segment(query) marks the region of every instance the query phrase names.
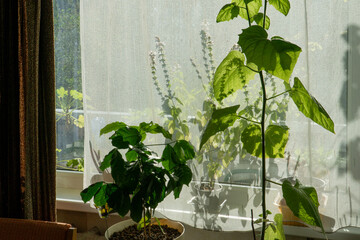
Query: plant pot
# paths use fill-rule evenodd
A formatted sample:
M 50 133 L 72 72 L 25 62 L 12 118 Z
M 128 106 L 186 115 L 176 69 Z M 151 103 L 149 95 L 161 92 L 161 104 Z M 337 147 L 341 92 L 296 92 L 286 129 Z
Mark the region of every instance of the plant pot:
M 106 230 L 105 235 L 106 239 L 109 240 L 113 233 L 121 231 L 130 226 L 138 224 L 131 219 L 128 219 L 115 224 L 110 227 Z M 184 238 L 185 229 L 183 225 L 179 222 L 178 222 L 163 218 L 161 218 L 159 219 L 161 226 L 166 225 L 177 230 L 182 234 L 173 240 L 183 240 Z M 156 225 L 157 223 L 155 219 L 152 220 L 153 223 L 152 224 Z

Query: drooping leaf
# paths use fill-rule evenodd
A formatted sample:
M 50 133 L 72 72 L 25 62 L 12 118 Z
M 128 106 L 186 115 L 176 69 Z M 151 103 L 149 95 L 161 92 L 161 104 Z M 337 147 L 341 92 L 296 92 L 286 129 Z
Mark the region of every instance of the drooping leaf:
M 236 105 L 234 106 L 221 109 L 216 109 L 212 114 L 211 118 L 206 127 L 201 137 L 200 150 L 202 147 L 207 141 L 210 137 L 221 131 L 223 131 L 234 124 L 234 123 L 238 118 L 236 112 L 240 106 L 241 105 Z
M 265 136 L 265 145 L 266 157 L 273 158 L 282 158 L 284 157 L 285 149 L 288 139 L 289 134 L 288 129 L 288 127 L 284 126 L 271 125 L 266 129 Z
M 255 72 L 250 69 L 244 65 L 245 57 L 241 52 L 237 51 L 231 51 L 224 59 L 216 70 L 214 77 L 213 87 L 214 91 L 215 98 L 220 102 L 225 98 L 238 90 L 244 88 L 242 87 L 255 77 Z
M 240 8 L 234 3 L 230 3 L 232 4 L 226 4 L 226 5 L 222 7 L 217 16 L 216 22 L 220 22 L 227 21 L 231 20 L 235 18 L 240 15 L 239 14 Z
M 120 186 L 123 184 L 126 179 L 125 172 L 126 174 L 126 165 L 125 167 L 126 162 L 124 160 L 122 156 L 118 151 L 114 151 L 111 156 L 111 173 L 112 177 L 116 183 Z
M 301 185 L 297 179 L 294 187 L 289 180 L 285 180 L 282 185 L 282 189 L 284 198 L 288 206 L 296 217 L 300 218 L 302 220 L 306 223 L 313 226 L 317 226 L 321 228 L 324 233 L 324 230 L 318 209 L 319 204 L 315 188 Z
M 280 12 L 286 16 L 287 16 L 288 13 L 290 9 L 290 4 L 289 0 L 269 0 L 269 4 L 273 5 L 275 8 L 276 9 Z
M 280 158 L 284 157 L 284 153 L 286 144 L 288 140 L 288 128 L 285 126 L 269 125 L 265 132 L 265 158 Z M 241 136 L 241 140 L 243 144 L 244 149 L 250 154 L 257 157 L 261 157 L 262 155 L 261 126 L 256 124 L 252 124 L 247 127 L 243 131 Z
M 113 122 L 109 124 L 108 124 L 100 130 L 100 136 L 107 133 L 118 130 L 119 128 L 127 126 L 126 125 L 126 124 L 122 122 Z
M 174 168 L 180 161 L 174 149 L 171 145 L 167 145 L 164 149 L 162 155 L 162 164 L 164 168 L 170 172 L 174 172 Z
M 82 191 L 80 194 L 81 197 L 84 202 L 85 203 L 91 200 L 91 199 L 99 190 L 102 187 L 103 183 L 104 182 L 98 182 L 91 185 Z
M 246 127 L 243 131 L 241 135 L 241 141 L 243 144 L 243 148 L 250 154 L 254 156 L 260 157 L 262 156 L 262 152 L 261 145 L 262 147 L 261 140 L 261 128 L 259 125 L 255 124 L 250 124 L 250 125 Z
M 131 200 L 130 209 L 130 216 L 135 222 L 139 222 L 141 220 L 142 216 L 142 194 L 140 194 L 139 192 L 133 196 Z
M 308 92 L 303 85 L 297 76 L 294 80 L 294 85 L 290 91 L 290 95 L 300 112 L 301 112 L 307 117 L 314 121 L 316 123 L 333 133 L 334 133 L 334 124 L 332 120 L 326 111 L 318 101 L 311 95 Z
M 248 16 L 246 8 L 246 3 L 249 13 L 250 19 L 252 19 L 259 11 L 262 5 L 262 0 L 234 0 L 231 2 L 235 2 L 240 9 L 239 15 L 240 15 L 243 19 L 248 20 Z
M 94 204 L 97 206 L 104 206 L 107 202 L 109 198 L 109 197 L 112 193 L 116 191 L 117 187 L 115 184 L 105 184 L 104 186 L 103 184 L 99 191 L 95 194 L 94 199 Z
M 186 162 L 186 161 L 194 158 L 195 156 L 195 152 L 193 146 L 187 141 L 183 140 L 178 140 L 174 146 L 174 149 L 177 155 L 182 162 Z
M 253 63 L 253 64 L 257 65 L 259 71 L 262 70 L 266 70 L 267 72 L 288 82 L 299 55 L 302 49 L 296 45 L 286 41 L 276 38 L 269 40 L 267 32 L 260 26 L 255 25 L 243 30 L 243 32 L 239 35 L 239 39 L 238 43 L 241 47 L 243 52 L 246 56 L 247 60 L 247 64 Z
M 180 167 L 176 168 L 175 172 L 174 173 L 175 176 L 178 177 L 178 181 L 181 185 L 183 184 L 188 185 L 192 179 L 192 172 L 190 168 L 187 165 L 183 164 Z
M 283 218 L 282 214 L 277 214 L 274 217 L 274 221 L 275 223 L 276 224 L 272 223 L 266 228 L 265 233 L 265 240 L 286 240 L 283 228 L 283 224 L 282 222 Z
M 253 19 L 254 19 L 254 20 L 259 26 L 263 27 L 263 21 L 264 15 L 263 13 L 259 13 L 255 15 Z M 266 15 L 265 22 L 265 29 L 268 30 L 270 26 L 270 18 L 267 16 Z
M 111 162 L 113 154 L 118 151 L 115 147 L 113 150 L 112 150 L 105 156 L 103 161 L 101 162 L 100 169 L 103 171 L 109 167 L 111 166 Z
M 157 124 L 152 122 L 148 123 L 143 122 L 139 124 L 140 128 L 140 129 L 146 132 L 154 134 L 159 133 L 161 133 L 165 138 L 170 139 L 171 139 L 171 134 L 162 127 L 161 126 Z

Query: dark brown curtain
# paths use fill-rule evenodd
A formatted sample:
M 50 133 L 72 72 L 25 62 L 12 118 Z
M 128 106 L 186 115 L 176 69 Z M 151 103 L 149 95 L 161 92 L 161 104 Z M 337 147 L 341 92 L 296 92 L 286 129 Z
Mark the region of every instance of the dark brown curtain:
M 0 217 L 24 218 L 55 221 L 55 172 L 56 159 L 55 130 L 55 85 L 54 62 L 53 11 L 52 0 L 0 0 L 0 7 Z

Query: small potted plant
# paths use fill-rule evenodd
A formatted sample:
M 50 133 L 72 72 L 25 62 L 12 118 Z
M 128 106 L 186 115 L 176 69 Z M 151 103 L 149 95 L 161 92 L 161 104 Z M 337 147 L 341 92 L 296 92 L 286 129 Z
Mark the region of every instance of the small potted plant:
M 143 235 L 142 239 L 164 239 L 177 239 L 181 232 L 171 237 L 172 230 L 168 230 L 168 227 L 159 224 L 165 220 L 153 218 L 155 210 L 159 203 L 169 194 L 173 192 L 175 198 L 178 198 L 182 189 L 183 185 L 188 185 L 192 178 L 192 173 L 186 162 L 194 157 L 195 153 L 191 144 L 185 140 L 171 141 L 171 134 L 163 128 L 157 124 L 151 123 L 142 123 L 137 126 L 129 126 L 122 122 L 114 122 L 105 126 L 100 132 L 101 135 L 113 132 L 109 139 L 114 147 L 104 158 L 100 166 L 101 171 L 110 168 L 113 181 L 112 183 L 102 182 L 96 182 L 81 192 L 81 197 L 84 202 L 88 202 L 93 198 L 95 206 L 101 209 L 105 215 L 112 211 L 117 213 L 121 216 L 125 216 L 130 212 L 131 219 L 117 224 L 128 226 L 138 223 L 137 227 L 131 227 L 127 230 L 134 229 L 129 237 L 120 239 L 134 239 L 134 234 Z M 156 134 L 161 134 L 168 142 L 157 144 L 144 144 L 147 133 Z M 165 146 L 160 157 L 150 147 Z M 121 230 L 115 225 L 108 229 L 107 233 Z M 155 238 L 154 235 L 157 230 L 159 237 Z M 105 234 L 108 239 L 112 239 L 109 234 Z M 174 225 L 165 223 L 171 227 Z

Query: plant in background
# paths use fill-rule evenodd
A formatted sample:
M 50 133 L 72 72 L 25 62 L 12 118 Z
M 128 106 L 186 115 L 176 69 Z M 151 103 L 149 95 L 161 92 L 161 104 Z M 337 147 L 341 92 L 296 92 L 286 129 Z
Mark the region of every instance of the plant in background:
M 240 105 L 215 109 L 202 135 L 200 149 L 214 135 L 229 128 L 239 121 L 246 120 L 249 124 L 241 134 L 241 141 L 244 149 L 250 154 L 261 159 L 262 213 L 258 221 L 262 222 L 261 239 L 285 239 L 282 227 L 282 214 L 276 214 L 273 223 L 267 219 L 269 212 L 266 208 L 266 184 L 271 182 L 282 186 L 283 195 L 287 204 L 293 213 L 307 224 L 319 227 L 324 231 L 318 210 L 319 204 L 315 188 L 304 186 L 297 180 L 294 185 L 286 179 L 283 183 L 274 182 L 267 178 L 266 169 L 267 158 L 283 158 L 289 134 L 289 128 L 283 124 L 268 124 L 266 118 L 273 100 L 287 93 L 301 112 L 307 117 L 334 134 L 334 123 L 321 105 L 305 88 L 298 77 L 294 78 L 293 86 L 290 85 L 290 78 L 302 48 L 277 36 L 269 38 L 266 30 L 270 28 L 270 19 L 267 15 L 267 8 L 269 4 L 286 16 L 290 9 L 290 2 L 286 0 L 264 0 L 264 6 L 261 0 L 233 0 L 231 4 L 226 4 L 220 11 L 217 17 L 217 22 L 229 21 L 239 16 L 247 20 L 249 27 L 242 30 L 238 41 L 241 51 L 231 51 L 220 64 L 216 70 L 213 83 L 214 95 L 217 101 L 221 102 L 226 98 L 244 87 L 258 75 L 261 87 L 260 88 L 262 98 L 259 116 L 249 114 L 249 109 Z M 269 91 L 265 81 L 264 72 L 268 73 L 275 77 L 277 81 L 283 82 L 286 91 L 269 96 Z M 256 101 L 252 108 L 256 109 Z M 262 7 L 263 12 L 259 12 Z M 272 106 L 276 108 L 282 106 Z
M 118 213 L 119 215 L 124 216 L 130 211 L 130 216 L 134 221 L 139 223 L 137 228 L 142 228 L 145 239 L 148 239 L 149 227 L 151 218 L 158 204 L 163 201 L 166 196 L 173 192 L 175 198 L 178 198 L 182 189 L 183 185 L 188 185 L 192 178 L 192 173 L 189 167 L 186 165 L 187 161 L 193 158 L 195 154 L 192 146 L 187 140 L 180 140 L 172 141 L 172 135 L 158 124 L 150 123 L 142 123 L 137 126 L 129 126 L 122 122 L 114 122 L 107 125 L 100 131 L 100 135 L 114 132 L 109 139 L 114 147 L 104 158 L 101 164 L 100 168 L 103 172 L 110 167 L 111 173 L 114 183 L 99 182 L 92 184 L 81 192 L 82 199 L 85 203 L 89 201 L 93 198 L 95 205 L 104 209 L 108 212 L 112 210 Z M 147 133 L 160 134 L 166 139 L 172 142 L 159 144 L 144 144 Z M 165 146 L 160 157 L 150 147 L 161 146 Z M 120 151 L 126 151 L 125 155 Z
M 152 73 L 152 78 L 157 91 L 162 101 L 163 111 L 161 114 L 165 119 L 164 127 L 171 133 L 175 139 L 182 139 L 191 140 L 195 146 L 199 145 L 200 139 L 195 136 L 191 136 L 189 129 L 195 126 L 201 133 L 205 128 L 207 123 L 210 119 L 214 110 L 218 107 L 222 107 L 227 106 L 237 100 L 235 98 L 230 100 L 226 103 L 219 103 L 214 96 L 214 87 L 213 82 L 216 68 L 213 53 L 213 42 L 208 32 L 206 22 L 200 33 L 203 57 L 202 56 L 203 64 L 198 64 L 195 59 L 190 59 L 192 65 L 205 93 L 205 98 L 202 104 L 202 109 L 193 109 L 195 97 L 202 90 L 187 91 L 186 87 L 180 77 L 175 77 L 178 75 L 182 76 L 182 73 L 177 75 L 168 69 L 164 48 L 165 44 L 156 36 L 156 53 L 150 51 L 150 65 Z M 209 183 L 209 187 L 213 188 L 216 180 L 223 175 L 224 170 L 228 168 L 229 164 L 239 157 L 239 162 L 245 161 L 245 157 L 240 140 L 241 133 L 247 127 L 248 122 L 244 119 L 234 126 L 212 136 L 201 148 L 196 150 L 196 159 L 199 164 L 204 164 L 208 176 L 200 180 L 205 180 L 204 184 Z M 267 110 L 269 123 L 277 122 L 285 122 L 288 100 L 285 93 L 282 99 L 274 99 Z M 256 119 L 261 113 L 261 92 L 255 97 L 250 96 L 249 91 L 245 90 L 246 114 L 251 118 Z M 156 56 L 161 67 L 166 87 L 165 92 L 160 86 L 156 61 Z M 276 93 L 277 87 L 274 77 L 270 74 L 266 74 L 266 81 L 271 87 L 271 92 Z M 256 102 L 252 105 L 249 100 L 255 98 Z M 232 49 L 238 49 L 237 43 Z
M 75 126 L 78 128 L 84 128 L 84 117 L 82 113 L 77 117 L 75 116 L 74 111 L 82 107 L 83 103 L 83 95 L 82 93 L 72 89 L 65 90 L 64 87 L 56 89 L 56 99 L 57 97 L 56 105 L 57 109 L 56 114 L 56 122 L 59 123 L 58 126 L 62 130 L 57 134 L 62 135 L 66 138 L 68 136 L 72 136 L 73 126 Z M 84 167 L 84 159 L 81 157 L 73 158 L 69 155 L 73 155 L 73 153 L 65 154 L 65 159 L 58 159 L 59 157 L 57 155 L 57 165 L 59 168 L 71 170 L 83 171 Z M 58 153 L 62 152 L 62 149 L 57 149 Z M 66 167 L 60 164 L 62 163 L 66 163 Z M 71 146 L 75 147 L 74 144 L 73 142 Z

